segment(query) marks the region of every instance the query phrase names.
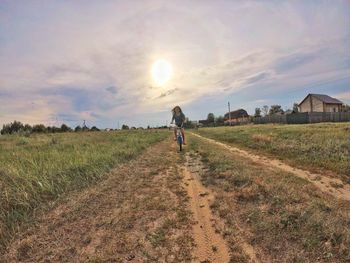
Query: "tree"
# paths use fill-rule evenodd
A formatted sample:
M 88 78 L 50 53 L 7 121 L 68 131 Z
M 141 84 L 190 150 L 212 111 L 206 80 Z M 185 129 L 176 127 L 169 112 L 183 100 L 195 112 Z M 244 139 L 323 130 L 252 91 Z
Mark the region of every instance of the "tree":
M 255 108 L 255 112 L 254 117 L 256 118 L 261 117 L 261 109 L 259 108 Z
M 282 105 L 271 105 L 269 112 L 269 115 L 277 114 L 279 113 L 283 114 L 284 112 L 281 106 Z
M 79 126 L 76 126 L 74 130 L 75 132 L 79 132 L 83 130 L 82 129 L 81 126 L 77 125 Z
M 14 121 L 13 123 L 3 125 L 3 127 L 1 131 L 1 134 L 12 134 L 21 132 L 24 130 L 24 126 L 21 122 L 17 121 Z
M 25 124 L 23 130 L 28 133 L 31 133 L 32 132 L 32 128 L 29 124 Z
M 269 112 L 269 106 L 268 105 L 264 105 L 262 108 L 262 112 L 264 116 L 267 116 Z
M 219 125 L 224 125 L 224 117 L 223 116 L 219 116 L 215 118 L 215 122 L 217 126 L 218 125 L 221 126 Z
M 208 124 L 209 123 L 214 123 L 215 119 L 215 117 L 213 113 L 209 113 L 207 117 Z
M 345 112 L 350 112 L 350 105 L 348 105 L 344 104 L 342 107 L 342 111 Z
M 121 129 L 124 130 L 129 130 L 129 126 L 124 124 L 123 124 Z
M 67 124 L 62 124 L 60 130 L 62 132 L 67 132 L 71 131 L 71 128 L 66 125 Z
M 90 131 L 99 131 L 101 130 L 96 127 L 97 126 L 92 126 L 94 127 L 91 127 Z
M 54 126 L 50 127 L 47 127 L 47 132 L 56 133 L 57 133 L 61 132 L 61 128 L 59 127 Z
M 2 130 L 1 128 L 1 133 L 2 135 L 7 134 L 9 134 L 10 128 L 9 124 L 4 124 Z
M 299 112 L 299 108 L 298 105 L 299 107 L 298 103 L 294 103 L 293 106 L 293 113 L 298 113 Z
M 34 125 L 32 131 L 32 132 L 37 133 L 45 133 L 47 131 L 46 127 L 42 124 L 36 124 L 38 125 Z

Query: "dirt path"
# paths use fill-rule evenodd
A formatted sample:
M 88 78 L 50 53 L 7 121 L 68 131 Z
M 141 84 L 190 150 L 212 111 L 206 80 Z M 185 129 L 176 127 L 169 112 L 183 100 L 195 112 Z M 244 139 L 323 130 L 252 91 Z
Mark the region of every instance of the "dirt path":
M 214 217 L 211 212 L 209 205 L 209 203 L 213 198 L 212 193 L 202 185 L 196 175 L 196 174 L 190 172 L 186 166 L 183 171 L 184 177 L 184 181 L 190 200 L 190 207 L 193 214 L 193 218 L 195 222 L 193 226 L 193 235 L 196 246 L 194 253 L 196 260 L 193 262 L 203 262 L 222 263 L 229 262 L 230 258 L 227 245 L 222 237 L 219 233 L 216 233 L 214 225 L 215 221 Z
M 42 214 L 37 220 L 36 224 L 18 235 L 8 248 L 5 256 L 0 258 L 0 262 L 145 262 L 179 262 L 226 263 L 230 261 L 229 250 L 216 225 L 222 222 L 211 213 L 210 203 L 214 198 L 211 192 L 202 185 L 197 174 L 190 171 L 190 162 L 188 158 L 185 167 L 180 167 L 179 163 L 183 162 L 182 155 L 177 153 L 175 143 L 169 148 L 169 141 L 164 141 L 150 148 L 137 159 L 132 161 L 117 168 L 108 175 L 106 179 L 84 190 L 69 194 L 66 199 L 61 200 L 51 211 Z
M 228 145 L 206 137 L 194 133 L 190 133 L 193 135 L 209 142 L 220 146 L 243 157 L 247 158 L 255 162 L 263 165 L 271 169 L 279 169 L 293 174 L 301 178 L 304 178 L 312 183 L 323 192 L 331 195 L 339 199 L 350 201 L 350 184 L 345 184 L 339 179 L 335 178 L 331 178 L 320 174 L 312 173 L 308 171 L 293 167 L 282 162 L 282 161 L 275 159 L 271 159 L 261 156 L 253 154 L 249 152 L 233 146 Z
M 176 152 L 175 145 L 169 150 L 169 141 L 164 141 L 151 147 L 137 159 L 115 169 L 104 180 L 89 188 L 69 195 L 65 200 L 61 200 L 57 206 L 37 219 L 37 224 L 29 229 L 19 234 L 9 247 L 5 256 L 0 258 L 0 262 L 145 262 L 191 262 L 193 245 L 191 229 L 192 218 L 189 209 L 188 197 L 182 183 L 182 171 L 178 169 L 178 160 L 174 157 Z
M 230 254 L 228 246 L 228 240 L 223 239 L 222 235 L 226 228 L 225 223 L 220 217 L 212 213 L 210 206 L 215 200 L 214 192 L 210 189 L 204 186 L 201 181 L 201 174 L 206 173 L 207 170 L 196 153 L 190 152 L 186 156 L 186 165 L 184 171 L 184 183 L 191 200 L 191 209 L 197 223 L 193 228 L 195 242 L 197 247 L 194 253 L 197 258 L 200 262 L 231 262 L 238 259 L 228 254 Z M 247 256 L 248 261 L 242 261 L 242 257 L 237 261 L 242 262 L 258 263 L 260 262 L 256 254 L 255 248 L 244 239 L 248 231 L 236 223 L 237 232 L 234 233 L 235 247 L 240 249 L 241 254 Z

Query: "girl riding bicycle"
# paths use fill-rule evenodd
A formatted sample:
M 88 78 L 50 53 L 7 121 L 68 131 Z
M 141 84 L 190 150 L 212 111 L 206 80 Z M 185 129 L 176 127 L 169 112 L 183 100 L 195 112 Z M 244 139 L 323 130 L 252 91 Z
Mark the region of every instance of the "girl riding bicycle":
M 183 125 L 185 122 L 185 116 L 180 107 L 179 106 L 175 106 L 172 110 L 172 114 L 173 114 L 171 122 L 172 123 L 175 121 L 176 126 L 181 127 L 181 131 L 183 139 L 183 143 L 185 146 L 185 134 L 184 130 Z M 176 141 L 176 129 L 174 129 L 174 141 Z

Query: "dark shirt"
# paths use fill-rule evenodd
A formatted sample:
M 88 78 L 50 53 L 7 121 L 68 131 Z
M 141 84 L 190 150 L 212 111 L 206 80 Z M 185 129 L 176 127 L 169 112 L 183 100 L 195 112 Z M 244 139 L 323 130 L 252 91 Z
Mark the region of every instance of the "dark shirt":
M 175 123 L 177 126 L 181 126 L 184 123 L 185 119 L 185 115 L 181 112 L 178 116 L 176 113 L 174 113 L 172 119 L 172 123 L 175 119 Z

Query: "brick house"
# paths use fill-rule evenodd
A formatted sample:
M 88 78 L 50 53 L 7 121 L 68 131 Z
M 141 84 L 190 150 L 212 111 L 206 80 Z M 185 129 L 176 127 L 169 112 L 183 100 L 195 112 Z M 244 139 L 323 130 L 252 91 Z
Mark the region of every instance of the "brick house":
M 298 106 L 299 106 L 299 111 L 302 112 L 341 112 L 343 103 L 337 99 L 331 97 L 327 95 L 319 94 L 308 94 Z
M 227 124 L 237 124 L 246 123 L 250 122 L 250 119 L 248 113 L 243 109 L 239 109 L 235 111 L 231 111 L 231 114 L 227 113 L 224 116 L 224 123 Z M 231 116 L 231 121 L 230 119 Z

